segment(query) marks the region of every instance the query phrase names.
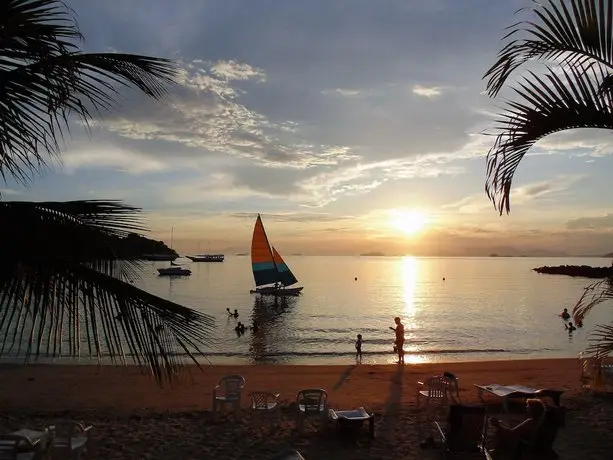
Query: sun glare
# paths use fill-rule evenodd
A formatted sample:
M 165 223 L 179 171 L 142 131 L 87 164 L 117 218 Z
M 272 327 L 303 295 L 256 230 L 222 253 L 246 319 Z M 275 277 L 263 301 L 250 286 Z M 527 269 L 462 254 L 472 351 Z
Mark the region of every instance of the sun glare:
M 417 233 L 424 229 L 428 222 L 428 218 L 421 212 L 417 210 L 403 210 L 401 211 L 393 211 L 391 217 L 391 225 L 402 232 L 407 235 L 412 235 Z

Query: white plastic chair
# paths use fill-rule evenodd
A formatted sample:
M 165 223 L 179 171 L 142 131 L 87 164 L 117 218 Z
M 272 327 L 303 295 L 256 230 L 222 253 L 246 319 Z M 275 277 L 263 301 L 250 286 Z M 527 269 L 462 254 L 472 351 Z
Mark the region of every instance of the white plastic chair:
M 279 393 L 262 392 L 258 391 L 249 393 L 252 403 L 251 407 L 256 415 L 268 417 L 269 419 L 271 430 L 273 426 L 273 422 L 275 418 L 280 421 L 281 416 L 280 412 Z
M 81 422 L 66 420 L 55 421 L 55 424 L 49 427 L 51 459 L 72 459 L 79 460 L 82 455 L 86 453 L 89 439 L 89 433 L 92 429 L 92 425 L 86 425 Z
M 239 375 L 229 375 L 221 378 L 218 384 L 213 388 L 213 416 L 216 417 L 219 406 L 226 404 L 232 405 L 236 416 L 240 412 L 242 393 L 245 383 L 245 379 Z
M 35 458 L 37 446 L 32 443 L 29 438 L 22 436 L 11 434 L 0 435 L 0 460 L 31 460 Z M 28 452 L 19 452 L 19 445 L 25 446 L 27 448 L 32 450 Z
M 421 398 L 425 398 L 426 402 L 425 407 L 428 407 L 431 401 L 438 402 L 442 405 L 446 405 L 448 402 L 448 394 L 451 390 L 450 385 L 451 385 L 449 379 L 441 375 L 437 375 L 429 378 L 425 383 L 420 381 L 417 382 L 418 386 L 416 403 L 419 410 Z
M 328 399 L 327 392 L 322 389 L 305 389 L 298 392 L 296 401 L 297 409 L 297 427 L 299 432 L 302 432 L 305 418 L 312 416 L 318 417 L 323 425 L 327 422 L 328 406 Z

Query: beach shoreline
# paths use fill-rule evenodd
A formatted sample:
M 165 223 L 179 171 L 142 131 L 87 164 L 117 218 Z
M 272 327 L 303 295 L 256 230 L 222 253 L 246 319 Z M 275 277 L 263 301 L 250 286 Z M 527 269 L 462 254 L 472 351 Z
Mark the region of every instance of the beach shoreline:
M 247 394 L 251 391 L 269 391 L 281 394 L 280 398 L 284 405 L 293 402 L 298 391 L 304 388 L 323 388 L 328 392 L 331 407 L 370 407 L 378 411 L 391 405 L 414 406 L 418 383 L 431 375 L 450 371 L 459 378 L 460 397 L 465 403 L 478 401 L 474 384 L 519 384 L 536 388 L 561 388 L 567 390 L 563 398 L 580 393 L 580 365 L 578 359 L 562 358 L 557 359 L 540 359 L 407 364 L 403 365 L 305 365 L 225 365 L 203 366 L 202 371 L 195 366 L 187 366 L 172 383 L 159 387 L 152 376 L 137 366 L 30 364 L 26 365 L 0 364 L 0 374 L 3 390 L 0 394 L 0 403 L 5 410 L 38 411 L 99 411 L 117 413 L 128 413 L 138 411 L 201 411 L 210 409 L 213 387 L 223 375 L 240 374 L 246 378 L 244 406 L 248 404 Z

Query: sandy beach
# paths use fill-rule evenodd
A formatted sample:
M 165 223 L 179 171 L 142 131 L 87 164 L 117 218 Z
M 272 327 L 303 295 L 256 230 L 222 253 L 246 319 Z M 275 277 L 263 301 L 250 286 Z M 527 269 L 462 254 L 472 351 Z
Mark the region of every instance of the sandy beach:
M 151 378 L 134 367 L 56 365 L 0 366 L 2 416 L 0 420 L 3 430 L 40 427 L 57 417 L 83 420 L 94 425 L 88 458 L 204 459 L 209 458 L 265 459 L 286 447 L 295 447 L 307 458 L 365 458 L 436 458 L 435 452 L 420 450 L 419 443 L 431 433 L 431 423 L 423 412 L 415 409 L 416 382 L 441 371 L 451 372 L 459 377 L 461 401 L 469 403 L 479 402 L 474 384 L 519 384 L 536 388 L 566 388 L 561 403 L 569 408 L 568 424 L 555 443 L 561 458 L 609 459 L 613 446 L 613 404 L 606 398 L 590 396 L 582 392 L 579 383 L 580 367 L 577 359 L 551 359 L 547 360 L 529 360 L 372 366 L 368 365 L 328 366 L 210 366 L 201 371 L 195 368 L 183 374 L 171 385 L 159 388 Z M 377 414 L 376 439 L 371 441 L 365 436 L 349 446 L 340 440 L 333 431 L 308 427 L 301 436 L 295 432 L 292 403 L 298 390 L 313 387 L 327 389 L 331 408 L 346 409 L 362 406 Z M 210 414 L 212 389 L 221 376 L 235 373 L 246 377 L 242 416 L 236 422 L 232 414 L 224 414 L 214 422 Z M 249 410 L 248 392 L 256 390 L 279 392 L 284 405 L 282 422 L 270 432 L 268 425 L 255 420 Z M 491 397 L 492 410 L 498 414 L 497 401 Z M 506 417 L 522 417 L 512 413 Z

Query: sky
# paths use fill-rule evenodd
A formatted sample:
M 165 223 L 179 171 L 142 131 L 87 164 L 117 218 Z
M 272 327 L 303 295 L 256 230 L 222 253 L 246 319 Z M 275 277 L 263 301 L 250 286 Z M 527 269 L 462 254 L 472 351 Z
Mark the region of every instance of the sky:
M 120 199 L 145 210 L 151 237 L 168 243 L 174 227 L 173 247 L 182 254 L 211 251 L 248 252 L 256 214 L 261 213 L 270 240 L 282 254 L 354 254 L 370 252 L 425 255 L 483 255 L 496 252 L 547 250 L 576 254 L 600 254 L 613 251 L 613 198 L 608 171 L 613 167 L 613 140 L 610 133 L 594 130 L 572 131 L 543 139 L 531 151 L 517 170 L 511 201 L 511 214 L 500 216 L 484 192 L 486 155 L 494 139 L 483 134 L 505 101 L 486 97 L 483 74 L 495 61 L 505 28 L 517 20 L 513 13 L 530 0 L 333 0 L 181 0 L 172 4 L 165 0 L 69 0 L 85 38 L 84 50 L 128 52 L 171 58 L 179 64 L 178 82 L 165 102 L 153 102 L 133 91 L 123 91 L 120 104 L 86 131 L 77 125 L 65 142 L 62 159 L 26 188 L 10 180 L 0 185 L 3 200 Z

